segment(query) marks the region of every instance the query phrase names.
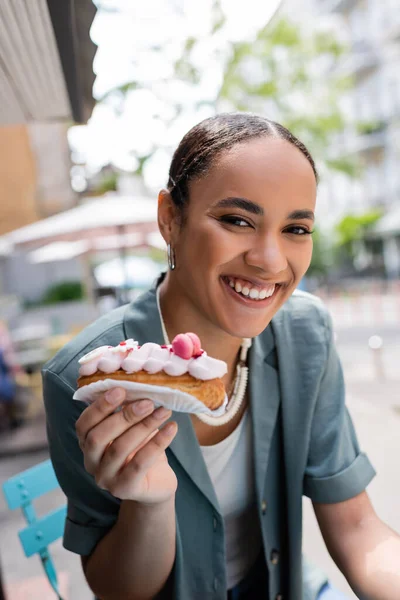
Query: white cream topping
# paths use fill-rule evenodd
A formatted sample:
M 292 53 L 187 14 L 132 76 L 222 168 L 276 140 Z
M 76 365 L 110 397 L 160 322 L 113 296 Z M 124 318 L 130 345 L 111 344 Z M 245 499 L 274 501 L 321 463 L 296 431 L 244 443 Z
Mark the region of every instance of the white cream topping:
M 173 353 L 171 353 L 168 362 L 164 366 L 164 372 L 172 376 L 179 376 L 185 374 L 188 370 L 188 365 L 190 361 L 195 359 L 184 359 Z
M 215 369 L 215 362 L 225 366 L 224 375 L 227 371 L 226 368 L 226 364 L 222 361 L 217 360 L 210 357 L 204 352 L 200 357 L 193 359 L 189 360 L 188 370 L 189 374 L 193 377 L 203 380 L 208 380 L 214 378 L 215 376 L 213 373 Z M 217 375 L 220 377 L 223 375 Z
M 122 369 L 128 374 L 144 370 L 151 374 L 163 371 L 172 376 L 178 376 L 187 373 L 198 379 L 207 380 L 222 377 L 227 373 L 227 366 L 225 362 L 208 356 L 205 351 L 198 357 L 183 359 L 174 353 L 171 345 L 163 348 L 157 344 L 149 342 L 140 347 L 136 344 L 123 343 L 115 347 L 103 346 L 92 351 L 79 360 L 79 376 L 90 376 L 99 370 L 105 373 L 110 373 Z

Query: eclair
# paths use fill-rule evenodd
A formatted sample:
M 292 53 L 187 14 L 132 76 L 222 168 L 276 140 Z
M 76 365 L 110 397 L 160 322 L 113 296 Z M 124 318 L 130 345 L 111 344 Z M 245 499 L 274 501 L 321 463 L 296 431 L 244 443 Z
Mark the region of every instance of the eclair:
M 225 362 L 211 357 L 202 349 L 199 337 L 195 333 L 178 334 L 170 345 L 160 345 L 150 342 L 144 344 L 140 346 L 137 341 L 130 339 L 121 342 L 116 346 L 102 346 L 91 351 L 79 359 L 79 377 L 77 381 L 78 389 L 97 381 L 107 379 L 115 379 L 117 387 L 119 381 L 134 382 L 177 389 L 193 396 L 202 402 L 211 410 L 217 410 L 225 402 L 225 389 L 222 378 L 227 372 L 227 366 Z

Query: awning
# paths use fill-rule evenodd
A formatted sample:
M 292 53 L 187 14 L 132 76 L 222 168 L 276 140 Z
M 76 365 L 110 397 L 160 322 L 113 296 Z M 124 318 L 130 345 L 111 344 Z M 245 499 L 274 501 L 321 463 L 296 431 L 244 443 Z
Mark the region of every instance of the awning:
M 23 123 L 38 121 L 46 122 L 69 120 L 73 119 L 77 122 L 86 122 L 93 108 L 92 86 L 94 81 L 92 65 L 96 47 L 90 39 L 89 30 L 97 9 L 90 0 L 1 0 L 0 5 L 0 125 Z
M 101 197 L 93 198 L 76 207 L 13 231 L 1 239 L 14 246 L 27 246 L 32 248 L 58 241 L 79 241 L 85 239 L 96 239 L 109 235 L 126 235 L 136 233 L 143 233 L 150 234 L 158 231 L 157 220 L 157 201 L 150 198 L 125 196 L 111 193 Z M 125 239 L 126 245 L 129 246 L 129 239 Z
M 36 264 L 68 260 L 78 257 L 89 250 L 89 243 L 83 240 L 84 241 L 68 242 L 54 242 L 39 248 L 29 253 L 28 258 L 29 262 Z
M 165 242 L 159 232 L 154 232 L 146 235 L 138 233 L 126 234 L 119 236 L 105 236 L 94 239 L 90 242 L 86 240 L 76 241 L 53 242 L 36 249 L 28 253 L 28 261 L 34 264 L 53 262 L 68 260 L 78 257 L 89 252 L 99 253 L 100 252 L 108 252 L 112 250 L 131 249 L 145 247 L 151 247 L 166 250 Z

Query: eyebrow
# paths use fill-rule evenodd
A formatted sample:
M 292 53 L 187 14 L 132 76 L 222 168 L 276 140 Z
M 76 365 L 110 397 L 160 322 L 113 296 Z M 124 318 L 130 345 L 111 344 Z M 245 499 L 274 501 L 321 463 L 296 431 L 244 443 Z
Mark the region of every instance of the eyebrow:
M 305 209 L 300 209 L 302 210 L 296 210 L 292 212 L 288 215 L 288 219 L 299 220 L 305 219 L 309 219 L 313 221 L 315 220 L 315 216 L 313 212 L 309 210 Z
M 261 216 L 265 214 L 263 208 L 258 204 L 244 198 L 238 197 L 227 197 L 214 204 L 214 208 L 239 208 L 256 215 Z M 315 217 L 313 211 L 306 209 L 300 209 L 291 212 L 287 218 L 296 220 L 309 219 L 314 221 Z
M 214 206 L 216 208 L 239 208 L 256 215 L 264 216 L 264 209 L 260 205 L 253 202 L 244 198 L 238 197 L 227 197 L 217 202 Z

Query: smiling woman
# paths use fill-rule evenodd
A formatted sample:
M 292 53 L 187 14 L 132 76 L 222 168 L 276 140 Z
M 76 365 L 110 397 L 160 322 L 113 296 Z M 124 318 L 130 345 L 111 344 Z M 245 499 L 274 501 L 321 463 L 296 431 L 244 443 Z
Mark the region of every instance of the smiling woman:
M 282 126 L 259 116 L 234 112 L 207 119 L 186 134 L 173 156 L 167 187 L 158 194 L 158 226 L 168 246 L 169 268 L 142 297 L 98 320 L 63 349 L 44 369 L 44 389 L 51 455 L 59 481 L 68 498 L 68 517 L 64 539 L 65 547 L 81 555 L 89 586 L 102 598 L 189 600 L 200 598 L 247 600 L 302 600 L 304 580 L 306 600 L 335 596 L 324 578 L 302 575 L 302 495 L 311 497 L 327 546 L 352 585 L 373 599 L 398 597 L 379 594 L 363 568 L 367 542 L 389 533 L 377 521 L 364 491 L 375 472 L 360 448 L 346 407 L 342 371 L 334 344 L 330 318 L 319 299 L 295 290 L 311 262 L 317 178 L 314 162 L 304 145 Z M 70 401 L 76 387 L 79 357 L 100 345 L 111 346 L 126 338 L 163 345 L 183 332 L 196 332 L 208 354 L 227 363 L 227 372 L 223 379 L 228 400 L 227 411 L 220 421 L 180 412 L 154 411 L 154 403 L 139 401 L 116 412 L 125 402 L 125 391 L 115 388 L 85 408 Z
M 172 331 L 185 325 L 171 321 L 171 303 L 185 306 L 184 313 L 191 324 L 195 323 L 200 336 L 206 339 L 210 321 L 219 329 L 217 353 L 223 348 L 233 377 L 236 360 L 238 338 L 253 338 L 264 330 L 273 315 L 294 291 L 310 264 L 312 251 L 311 233 L 315 206 L 317 177 L 314 162 L 304 145 L 280 125 L 255 115 L 241 114 L 226 114 L 203 121 L 184 137 L 172 160 L 167 190 L 161 192 L 159 198 L 159 223 L 161 232 L 174 253 L 179 268 L 170 276 L 173 281 L 173 296 L 164 293 L 168 282 L 161 287 L 161 300 L 167 323 Z

